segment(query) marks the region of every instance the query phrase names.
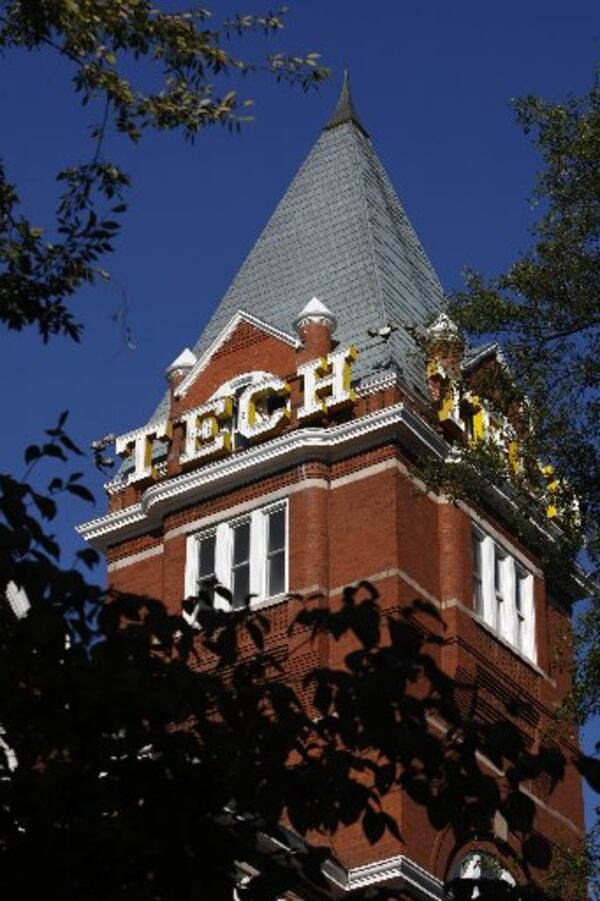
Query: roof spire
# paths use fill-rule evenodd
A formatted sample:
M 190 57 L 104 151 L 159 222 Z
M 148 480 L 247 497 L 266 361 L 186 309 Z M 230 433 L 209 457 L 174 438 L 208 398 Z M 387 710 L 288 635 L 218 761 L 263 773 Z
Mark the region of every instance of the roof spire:
M 324 128 L 324 130 L 332 129 L 344 123 L 352 121 L 363 133 L 366 137 L 370 136 L 360 121 L 354 107 L 352 99 L 348 69 L 349 68 L 345 67 L 343 81 L 341 90 L 337 104 L 330 118 Z

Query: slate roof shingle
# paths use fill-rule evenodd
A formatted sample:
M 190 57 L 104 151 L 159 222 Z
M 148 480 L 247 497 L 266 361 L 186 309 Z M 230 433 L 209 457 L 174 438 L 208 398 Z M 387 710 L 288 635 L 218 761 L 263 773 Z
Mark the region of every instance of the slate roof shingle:
M 368 341 L 368 329 L 381 327 L 391 322 L 421 327 L 443 308 L 443 289 L 371 143 L 350 104 L 351 115 L 341 121 L 327 124 L 210 319 L 193 350 L 199 359 L 238 310 L 243 309 L 287 333 L 293 331 L 292 322 L 314 294 L 330 309 L 339 323 L 334 338 L 341 345 L 356 343 L 362 351 L 353 371 L 358 378 L 385 370 L 395 370 L 407 386 L 424 394 L 424 362 L 410 335 L 402 328 L 394 332 L 387 342 Z M 162 402 L 152 419 L 167 412 Z

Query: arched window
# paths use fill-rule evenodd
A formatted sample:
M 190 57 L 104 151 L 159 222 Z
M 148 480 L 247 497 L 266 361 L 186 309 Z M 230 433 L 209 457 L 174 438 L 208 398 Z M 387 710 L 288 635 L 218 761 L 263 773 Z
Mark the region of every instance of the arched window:
M 515 893 L 516 882 L 512 874 L 490 853 L 478 850 L 472 850 L 458 860 L 452 868 L 450 875 L 445 888 L 445 898 L 449 901 L 505 901 L 515 901 L 519 896 Z
M 264 371 L 250 371 L 241 374 L 222 384 L 212 396 L 211 399 L 226 396 L 234 396 L 238 394 L 245 388 L 253 384 L 258 384 L 272 378 L 274 374 Z

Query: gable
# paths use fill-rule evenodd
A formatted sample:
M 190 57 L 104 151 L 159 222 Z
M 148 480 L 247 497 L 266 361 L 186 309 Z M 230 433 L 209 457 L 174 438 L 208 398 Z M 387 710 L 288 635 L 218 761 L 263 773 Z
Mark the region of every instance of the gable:
M 299 340 L 240 310 L 230 321 L 217 338 L 186 376 L 176 390 L 181 410 L 190 409 L 208 400 L 219 388 L 244 373 L 264 371 L 284 378 L 297 368 L 296 350 L 299 345 Z

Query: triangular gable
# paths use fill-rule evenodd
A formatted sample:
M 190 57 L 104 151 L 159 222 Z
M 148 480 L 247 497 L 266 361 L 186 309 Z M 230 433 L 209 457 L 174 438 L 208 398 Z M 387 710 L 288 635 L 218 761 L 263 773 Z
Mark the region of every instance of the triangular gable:
M 209 365 L 214 358 L 232 338 L 236 331 L 244 324 L 248 325 L 269 337 L 274 338 L 295 349 L 301 345 L 298 338 L 277 328 L 255 316 L 243 310 L 238 310 L 207 349 L 198 360 L 177 388 L 175 393 L 178 398 L 183 398 L 200 375 Z

